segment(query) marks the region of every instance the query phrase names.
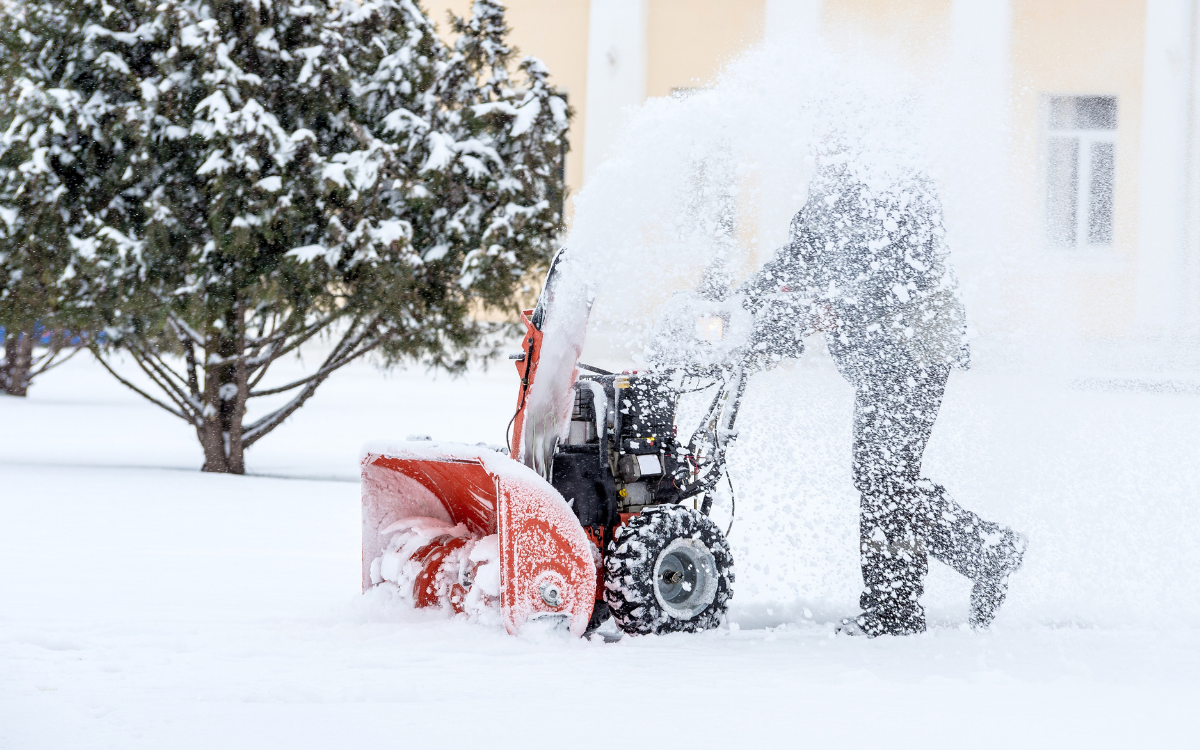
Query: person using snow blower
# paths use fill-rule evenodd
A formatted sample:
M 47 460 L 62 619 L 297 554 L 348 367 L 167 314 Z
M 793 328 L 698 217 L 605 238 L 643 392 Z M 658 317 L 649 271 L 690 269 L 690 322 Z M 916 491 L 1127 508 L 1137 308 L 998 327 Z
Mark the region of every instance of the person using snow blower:
M 856 388 L 853 430 L 853 478 L 860 500 L 860 553 L 864 589 L 860 597 L 861 615 L 843 621 L 838 631 L 869 636 L 914 634 L 926 630 L 925 614 L 920 602 L 930 555 L 972 580 L 970 624 L 978 629 L 991 623 L 1006 595 L 1009 575 L 1019 568 L 1027 544 L 1023 536 L 964 509 L 941 486 L 921 476 L 922 459 L 952 367 L 968 367 L 965 314 L 948 261 L 940 202 L 929 176 L 911 170 L 899 177 L 871 167 L 842 148 L 823 154 L 810 185 L 807 202 L 791 222 L 789 243 L 739 288 L 764 332 L 755 336 L 795 341 L 796 335 L 822 331 L 840 374 Z

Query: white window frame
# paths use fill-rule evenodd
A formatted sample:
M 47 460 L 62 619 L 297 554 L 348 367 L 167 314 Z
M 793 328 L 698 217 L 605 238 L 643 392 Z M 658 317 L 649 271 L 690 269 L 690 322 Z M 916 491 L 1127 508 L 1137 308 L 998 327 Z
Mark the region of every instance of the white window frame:
M 1045 166 L 1042 184 L 1047 207 L 1047 215 L 1043 225 L 1048 244 L 1060 250 L 1112 250 L 1115 244 L 1116 205 L 1115 183 L 1112 187 L 1113 193 L 1111 240 L 1107 243 L 1091 243 L 1088 224 L 1089 214 L 1094 198 L 1091 191 L 1092 171 L 1092 145 L 1098 143 L 1112 143 L 1114 184 L 1116 171 L 1118 129 L 1058 129 L 1051 127 L 1050 102 L 1056 98 L 1086 98 L 1092 96 L 1117 97 L 1110 95 L 1056 95 L 1045 97 Z M 1050 141 L 1057 138 L 1074 138 L 1078 140 L 1076 163 L 1075 244 L 1065 245 L 1057 242 L 1050 236 L 1048 194 L 1050 189 L 1049 178 Z

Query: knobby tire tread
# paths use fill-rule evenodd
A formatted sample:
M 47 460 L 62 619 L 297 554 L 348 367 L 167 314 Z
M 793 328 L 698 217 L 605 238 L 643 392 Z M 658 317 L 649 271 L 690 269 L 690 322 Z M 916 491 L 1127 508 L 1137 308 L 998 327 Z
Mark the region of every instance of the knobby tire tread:
M 735 579 L 732 558 L 726 539 L 714 522 L 697 510 L 677 505 L 667 505 L 643 512 L 616 530 L 605 560 L 605 585 L 604 598 L 618 626 L 628 634 L 660 634 L 672 632 L 697 632 L 718 627 L 727 609 Z M 699 614 L 688 620 L 677 619 L 664 612 L 654 593 L 653 571 L 657 556 L 675 538 L 690 538 L 700 540 L 712 553 L 717 569 L 717 588 L 713 602 Z

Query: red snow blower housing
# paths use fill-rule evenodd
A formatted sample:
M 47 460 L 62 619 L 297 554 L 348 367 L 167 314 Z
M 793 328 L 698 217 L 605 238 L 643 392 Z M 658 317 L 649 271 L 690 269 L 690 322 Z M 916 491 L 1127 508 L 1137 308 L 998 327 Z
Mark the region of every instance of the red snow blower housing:
M 527 331 L 516 364 L 521 379 L 509 455 L 485 447 L 420 441 L 367 445 L 362 461 L 363 535 L 363 588 L 392 584 L 417 607 L 441 606 L 483 618 L 496 616 L 514 634 L 533 619 L 555 618 L 577 636 L 599 626 L 610 614 L 625 633 L 696 631 L 718 626 L 732 594 L 733 564 L 725 536 L 709 516 L 716 487 L 725 473 L 725 453 L 750 371 L 728 353 L 750 349 L 729 344 L 731 329 L 746 328 L 739 306 L 688 298 L 675 306 L 675 321 L 651 371 L 616 374 L 578 363 L 589 304 L 587 290 L 564 281 L 565 252 L 558 253 L 535 309 L 522 314 Z M 678 394 L 705 390 L 714 396 L 685 444 L 676 432 Z

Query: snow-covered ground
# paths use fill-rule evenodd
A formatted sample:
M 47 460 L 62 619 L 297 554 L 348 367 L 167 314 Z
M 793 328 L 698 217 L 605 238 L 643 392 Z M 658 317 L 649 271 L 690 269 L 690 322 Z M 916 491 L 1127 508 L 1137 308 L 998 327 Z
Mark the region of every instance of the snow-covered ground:
M 442 439 L 500 443 L 515 400 L 515 379 L 507 362 L 457 381 L 413 370 L 386 376 L 363 364 L 339 373 L 289 423 L 250 450 L 250 477 L 200 475 L 196 440 L 181 423 L 138 400 L 82 357 L 36 384 L 28 400 L 0 398 L 0 748 L 662 747 L 1198 747 L 1200 691 L 1200 397 L 1193 394 L 1071 390 L 1060 379 L 979 372 L 955 373 L 927 458 L 926 470 L 970 507 L 1025 531 L 1033 541 L 1025 569 L 1014 579 L 1010 604 L 987 634 L 965 630 L 967 586 L 935 563 L 925 598 L 934 627 L 922 637 L 865 640 L 831 636 L 833 618 L 853 611 L 857 591 L 855 501 L 848 479 L 850 393 L 817 351 L 809 361 L 755 377 L 731 465 L 739 506 L 732 537 L 739 576 L 728 628 L 699 635 L 628 638 L 612 645 L 537 634 L 520 638 L 359 593 L 357 448 L 368 439 L 423 433 Z

